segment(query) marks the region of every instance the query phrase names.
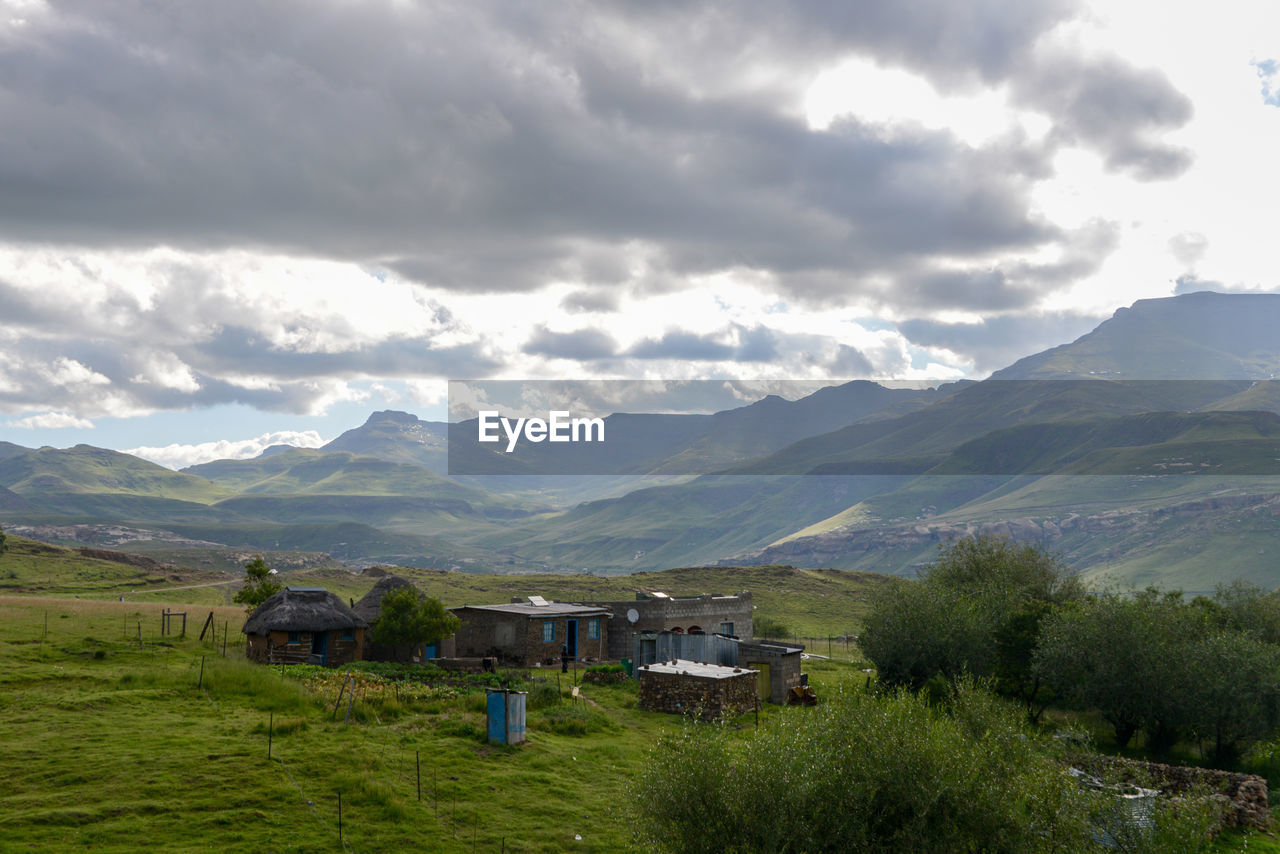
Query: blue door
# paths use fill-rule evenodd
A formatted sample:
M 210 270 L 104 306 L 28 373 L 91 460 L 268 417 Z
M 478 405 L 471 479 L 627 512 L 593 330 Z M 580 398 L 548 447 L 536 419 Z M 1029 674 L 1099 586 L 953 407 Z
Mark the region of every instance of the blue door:
M 578 636 L 578 621 L 574 619 L 568 619 L 566 622 L 566 639 L 565 643 L 568 650 L 569 657 L 576 660 L 577 656 Z
M 507 721 L 506 717 L 507 707 L 505 692 L 495 691 L 487 694 L 488 742 L 501 744 L 507 742 Z

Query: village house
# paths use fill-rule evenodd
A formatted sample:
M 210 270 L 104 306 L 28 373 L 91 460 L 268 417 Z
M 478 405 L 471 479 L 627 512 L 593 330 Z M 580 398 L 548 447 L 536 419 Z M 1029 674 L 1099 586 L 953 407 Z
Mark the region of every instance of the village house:
M 751 592 L 745 591 L 732 595 L 706 594 L 694 597 L 673 597 L 661 592 L 637 592 L 635 600 L 591 602 L 596 605 L 609 608 L 614 616 L 609 633 L 608 658 L 616 660 L 632 655 L 636 636 L 642 633 L 672 632 L 679 634 L 719 633 L 749 640 L 753 638 L 752 624 L 754 607 Z
M 264 601 L 249 617 L 242 630 L 247 636 L 246 656 L 251 660 L 274 664 L 316 664 L 333 667 L 362 659 L 368 623 L 353 612 L 351 608 L 338 597 L 322 588 L 287 587 Z
M 606 607 L 545 601 L 542 597 L 533 596 L 506 604 L 456 607 L 451 609 L 462 624 L 455 635 L 456 654 L 461 657 L 495 657 L 502 663 L 517 666 L 548 665 L 558 663 L 565 650 L 571 660 L 602 660 L 608 657 L 608 644 L 610 613 Z
M 385 661 L 421 664 L 436 658 L 454 656 L 454 640 L 452 636 L 417 645 L 392 645 L 380 644 L 373 640 L 371 632 L 364 645 L 364 660 Z M 372 627 L 380 616 L 382 599 L 390 591 L 403 588 L 418 590 L 409 580 L 394 575 L 386 575 L 379 579 L 368 593 L 352 606 L 353 612 Z

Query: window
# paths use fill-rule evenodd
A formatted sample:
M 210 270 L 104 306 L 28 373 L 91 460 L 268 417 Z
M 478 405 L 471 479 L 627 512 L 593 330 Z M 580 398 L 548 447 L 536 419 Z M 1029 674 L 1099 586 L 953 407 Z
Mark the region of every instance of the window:
M 600 622 L 598 618 L 593 618 L 588 620 L 588 639 L 599 639 L 600 635 Z
M 544 643 L 555 643 L 555 622 L 549 620 L 543 622 L 542 629 L 542 639 Z
M 288 633 L 288 639 L 287 643 L 290 645 L 296 645 L 302 643 L 301 631 L 292 631 Z
M 720 624 L 719 633 L 727 635 L 734 635 L 734 622 L 721 622 Z
M 343 641 L 353 641 L 355 636 L 354 629 L 353 627 L 344 629 L 341 636 Z

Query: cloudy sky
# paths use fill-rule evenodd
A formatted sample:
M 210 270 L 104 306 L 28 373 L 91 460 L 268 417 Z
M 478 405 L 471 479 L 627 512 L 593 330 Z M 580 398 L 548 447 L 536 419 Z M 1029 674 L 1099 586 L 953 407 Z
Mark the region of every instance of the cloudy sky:
M 1160 3 L 1132 0 L 910 0 L 906 2 L 477 2 L 315 0 L 170 4 L 100 0 L 0 0 L 0 439 L 28 446 L 86 444 L 137 450 L 170 465 L 251 454 L 272 441 L 315 445 L 387 407 L 443 420 L 447 379 L 808 379 L 981 377 L 1017 358 L 1079 336 L 1124 304 L 1196 289 L 1273 291 L 1280 282 L 1273 232 L 1280 187 L 1280 6 L 1272 2 Z

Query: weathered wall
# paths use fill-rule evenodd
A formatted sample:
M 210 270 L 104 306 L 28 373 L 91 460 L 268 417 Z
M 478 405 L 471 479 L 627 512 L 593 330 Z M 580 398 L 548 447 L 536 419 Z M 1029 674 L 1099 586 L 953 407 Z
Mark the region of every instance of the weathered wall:
M 690 676 L 674 673 L 663 673 L 642 669 L 639 673 L 638 707 L 645 710 L 681 714 L 695 715 L 708 720 L 726 716 L 737 716 L 757 707 L 756 672 L 745 670 L 736 675 L 720 678 Z
M 739 665 L 760 670 L 760 665 L 767 665 L 769 669 L 770 690 L 768 696 L 761 699 L 778 704 L 786 704 L 791 687 L 802 685 L 802 663 L 800 649 L 793 646 L 794 652 L 788 652 L 786 648 L 770 645 L 744 642 L 739 644 Z
M 719 632 L 723 623 L 732 624 L 730 633 L 747 640 L 752 639 L 753 602 L 750 591 L 731 596 L 709 595 L 683 598 L 639 598 L 632 600 L 591 602 L 591 604 L 609 608 L 613 614 L 607 657 L 615 660 L 631 656 L 635 635 L 641 632 L 660 632 L 678 629 L 687 633 L 692 627 L 708 633 Z M 628 618 L 628 612 L 635 610 L 638 619 L 632 623 Z
M 464 609 L 454 611 L 462 623 L 455 637 L 456 655 L 463 657 L 496 656 L 502 663 L 520 666 L 559 663 L 569 620 L 576 620 L 578 633 L 577 660 L 601 660 L 607 656 L 610 618 L 606 615 L 590 616 L 543 615 L 533 616 L 478 609 Z M 548 620 L 555 624 L 555 640 L 543 643 L 543 623 Z M 600 635 L 599 639 L 588 639 L 588 619 L 599 619 Z
M 248 635 L 246 654 L 250 660 L 274 664 L 305 664 L 310 662 L 313 639 L 312 632 L 300 632 L 300 643 L 294 644 L 288 643 L 289 632 L 273 631 L 268 636 Z M 330 631 L 325 666 L 333 667 L 363 659 L 364 629 L 356 628 L 352 640 L 342 640 L 342 630 Z
M 1202 786 L 1226 798 L 1230 804 L 1225 821 L 1230 826 L 1250 827 L 1267 830 L 1270 824 L 1269 794 L 1267 781 L 1261 776 L 1187 766 L 1177 766 L 1099 755 L 1089 755 L 1071 763 L 1102 778 L 1118 775 L 1142 785 L 1155 785 L 1165 794 L 1180 794 L 1196 786 Z

